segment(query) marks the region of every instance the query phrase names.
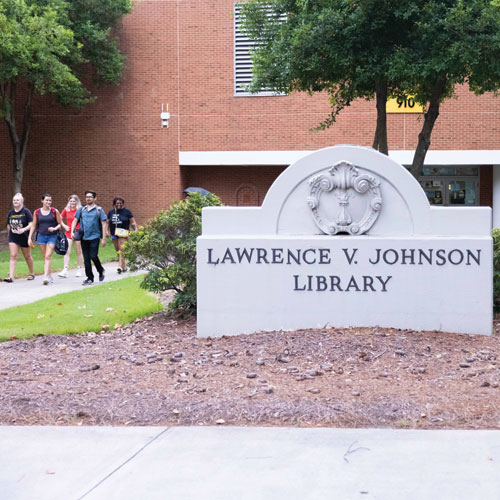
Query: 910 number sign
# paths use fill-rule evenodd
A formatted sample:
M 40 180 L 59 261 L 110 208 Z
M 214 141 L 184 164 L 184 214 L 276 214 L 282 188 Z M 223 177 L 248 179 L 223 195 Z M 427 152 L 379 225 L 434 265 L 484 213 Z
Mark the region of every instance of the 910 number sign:
M 387 113 L 423 113 L 423 109 L 421 105 L 416 102 L 414 96 L 397 96 L 399 97 L 388 99 L 386 109 Z
M 415 99 L 412 97 L 405 97 L 407 96 L 401 97 L 401 96 L 396 99 L 397 104 L 400 109 L 401 107 L 408 108 L 407 107 L 411 109 L 415 107 Z

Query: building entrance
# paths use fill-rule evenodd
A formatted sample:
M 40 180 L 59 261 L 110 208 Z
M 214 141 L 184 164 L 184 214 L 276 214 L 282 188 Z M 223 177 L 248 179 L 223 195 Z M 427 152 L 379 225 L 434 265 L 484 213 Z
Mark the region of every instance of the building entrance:
M 425 166 L 422 171 L 422 176 L 418 179 L 431 205 L 450 206 L 479 206 L 479 167 L 472 166 L 468 167 L 455 167 Z

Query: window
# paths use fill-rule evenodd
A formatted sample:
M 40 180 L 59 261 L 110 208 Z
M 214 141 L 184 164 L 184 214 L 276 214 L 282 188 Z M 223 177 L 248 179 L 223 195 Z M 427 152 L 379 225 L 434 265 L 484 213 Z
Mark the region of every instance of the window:
M 253 68 L 253 63 L 251 59 L 251 51 L 256 46 L 256 42 L 248 38 L 242 33 L 241 20 L 241 5 L 235 2 L 234 9 L 234 96 L 266 96 L 285 95 L 280 93 L 275 92 L 270 89 L 263 89 L 259 92 L 255 93 L 248 92 L 247 86 L 252 82 Z
M 425 166 L 422 170 L 422 175 L 419 179 L 420 184 L 424 190 L 431 205 L 452 206 L 475 206 L 479 205 L 479 168 L 475 166 L 454 167 L 446 166 Z

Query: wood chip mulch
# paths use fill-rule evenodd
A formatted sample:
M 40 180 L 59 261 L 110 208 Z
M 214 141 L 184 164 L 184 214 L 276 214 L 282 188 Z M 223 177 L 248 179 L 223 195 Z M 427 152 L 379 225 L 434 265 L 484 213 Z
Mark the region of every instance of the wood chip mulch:
M 378 328 L 321 329 L 290 332 L 271 332 L 210 339 L 197 339 L 195 320 L 177 320 L 161 312 L 155 316 L 114 331 L 64 336 L 42 336 L 28 340 L 12 340 L 0 344 L 0 424 L 19 425 L 197 425 L 380 427 L 434 429 L 500 429 L 500 336 L 492 337 Z

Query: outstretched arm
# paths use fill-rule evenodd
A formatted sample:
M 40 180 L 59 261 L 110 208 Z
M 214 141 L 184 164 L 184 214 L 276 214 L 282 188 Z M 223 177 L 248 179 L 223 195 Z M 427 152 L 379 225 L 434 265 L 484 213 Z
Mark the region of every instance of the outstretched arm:
M 33 221 L 26 227 L 29 227 L 28 243 L 31 247 L 32 245 L 32 236 L 34 232 L 38 222 L 38 216 L 36 212 L 35 213 L 33 217 Z

